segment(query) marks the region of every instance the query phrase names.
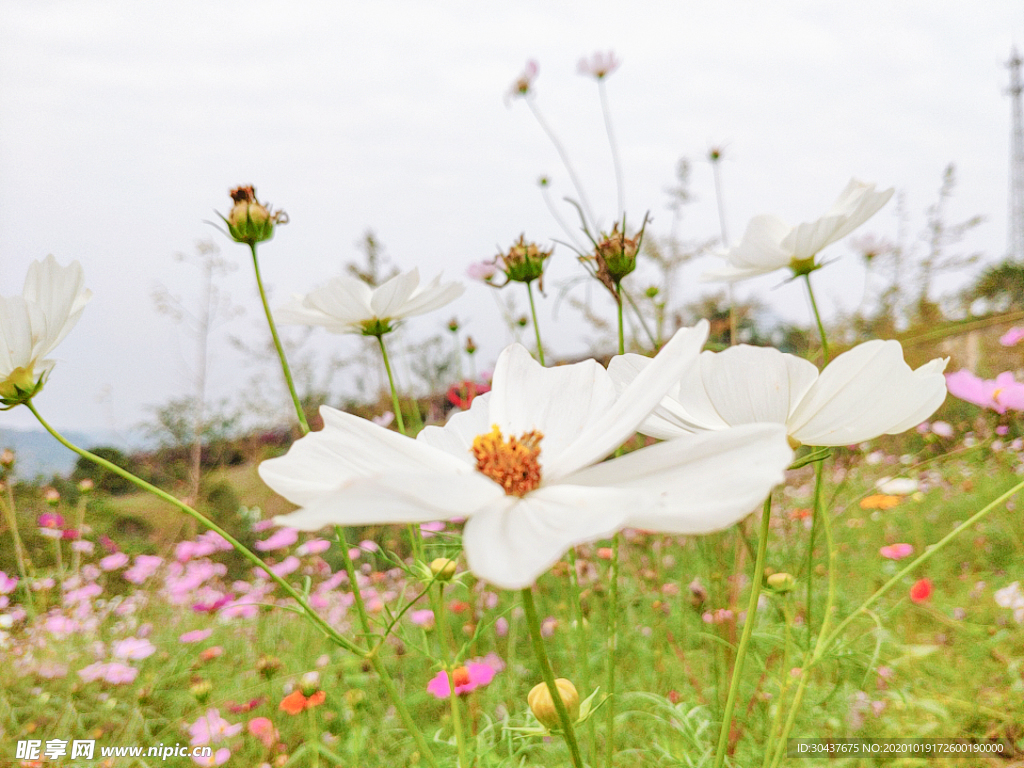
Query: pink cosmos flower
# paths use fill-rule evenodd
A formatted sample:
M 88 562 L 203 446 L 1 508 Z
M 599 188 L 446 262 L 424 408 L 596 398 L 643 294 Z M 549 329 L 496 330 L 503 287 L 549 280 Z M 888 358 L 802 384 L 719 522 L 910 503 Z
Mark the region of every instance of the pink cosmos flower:
M 529 60 L 526 64 L 524 70 L 511 86 L 506 97 L 506 101 L 511 98 L 524 97 L 530 94 L 534 82 L 538 74 L 539 69 L 536 60 Z
M 577 66 L 577 73 L 586 76 L 591 76 L 600 81 L 613 72 L 620 66 L 620 62 L 616 58 L 612 50 L 606 53 L 596 52 L 591 56 L 589 60 L 585 57 L 580 59 Z
M 267 539 L 255 543 L 255 548 L 260 551 L 270 551 L 289 547 L 296 543 L 298 539 L 298 529 L 290 528 L 285 527 L 277 530 Z
M 138 555 L 135 559 L 133 567 L 123 573 L 123 577 L 128 581 L 135 584 L 141 584 L 151 578 L 164 562 L 161 557 L 150 555 Z
M 928 601 L 933 591 L 933 585 L 930 579 L 924 578 L 916 582 L 911 588 L 909 594 L 912 601 L 918 604 L 922 604 Z
M 206 767 L 210 767 L 223 765 L 231 756 L 230 748 L 222 747 L 213 752 L 210 756 L 193 756 L 192 759 L 198 765 Z
M 155 653 L 156 649 L 154 645 L 147 639 L 140 639 L 136 637 L 129 637 L 115 643 L 113 647 L 113 656 L 117 658 L 133 660 L 139 660 L 144 659 Z
M 16 577 L 9 576 L 4 572 L 0 571 L 0 594 L 9 594 L 15 589 L 18 583 L 18 578 Z
M 914 548 L 911 544 L 905 543 L 897 543 L 890 545 L 881 547 L 879 551 L 882 556 L 888 559 L 895 560 L 900 560 L 913 554 Z
M 299 546 L 296 551 L 300 556 L 319 554 L 328 550 L 331 545 L 330 541 L 322 539 L 312 539 Z
M 186 644 L 192 644 L 204 641 L 212 635 L 213 629 L 200 629 L 187 632 L 179 636 L 179 642 Z
M 219 710 L 211 707 L 208 711 L 189 727 L 190 740 L 191 746 L 203 746 L 216 743 L 231 738 L 240 733 L 243 727 L 241 723 L 232 725 L 220 716 Z
M 456 694 L 464 694 L 490 683 L 496 674 L 496 670 L 485 662 L 470 662 L 463 666 L 456 668 L 453 673 Z M 440 699 L 447 699 L 451 694 L 451 686 L 447 672 L 442 670 L 427 684 L 427 690 L 436 697 Z
M 435 521 L 431 522 L 423 523 L 420 526 L 421 535 L 425 538 L 433 537 L 436 533 L 444 530 L 446 526 L 445 521 Z
M 122 552 L 118 552 L 102 558 L 99 562 L 100 568 L 105 571 L 113 571 L 125 567 L 129 562 L 129 556 Z
M 421 610 L 414 610 L 409 612 L 410 621 L 417 626 L 428 627 L 433 627 L 435 622 L 434 612 L 429 609 L 425 609 Z
M 102 680 L 113 685 L 131 684 L 138 676 L 138 670 L 127 665 L 117 662 L 97 662 L 82 669 L 78 673 L 83 680 L 90 682 Z
M 271 720 L 265 717 L 257 717 L 250 720 L 247 725 L 247 729 L 249 733 L 263 743 L 268 750 L 278 741 L 278 733 Z
M 1013 327 L 1004 334 L 999 340 L 1000 344 L 1004 346 L 1014 346 L 1024 339 L 1024 327 Z
M 60 514 L 53 512 L 45 512 L 39 516 L 37 522 L 39 527 L 45 529 L 62 529 L 65 523 L 64 519 Z
M 983 380 L 965 369 L 952 374 L 946 374 L 947 390 L 956 397 L 984 408 L 989 408 L 1003 415 L 1007 410 L 1024 411 L 1024 383 L 1016 382 L 1013 373 L 1008 371 L 999 374 L 995 380 Z
M 954 429 L 950 424 L 944 421 L 936 421 L 931 424 L 931 432 L 936 435 L 943 438 L 951 438 L 954 434 Z
M 94 550 L 95 546 L 93 542 L 86 540 L 80 539 L 72 543 L 71 548 L 74 551 L 85 554 L 92 554 Z

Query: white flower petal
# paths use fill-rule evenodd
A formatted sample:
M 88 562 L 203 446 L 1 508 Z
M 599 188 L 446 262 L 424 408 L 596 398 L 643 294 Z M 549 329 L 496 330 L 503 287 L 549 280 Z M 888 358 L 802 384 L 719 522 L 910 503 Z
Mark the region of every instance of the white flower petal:
M 408 473 L 468 474 L 473 471 L 466 463 L 425 443 L 398 434 L 356 416 L 324 406 L 319 410 L 325 425 L 321 431 L 311 433 L 296 441 L 285 455 L 262 462 L 258 471 L 264 482 L 283 497 L 300 506 L 310 506 L 323 494 L 332 493 L 342 486 L 361 478 L 383 477 L 389 474 Z
M 468 517 L 485 508 L 504 503 L 506 496 L 500 486 L 482 475 L 475 473 L 465 474 L 413 471 L 393 471 L 384 476 L 360 478 L 327 492 L 319 493 L 295 512 L 274 518 L 278 524 L 308 531 L 317 530 L 327 525 L 373 525 L 389 523 L 414 523 Z
M 406 302 L 395 317 L 404 317 L 423 314 L 446 305 L 463 294 L 465 289 L 462 284 L 455 282 L 440 284 L 440 275 L 438 275 L 426 286 L 419 288 Z
M 631 504 L 635 503 L 638 492 L 595 487 L 587 488 L 563 485 L 537 490 L 520 499 L 508 497 L 508 504 L 488 508 L 467 520 L 463 535 L 463 545 L 468 564 L 474 574 L 496 586 L 508 589 L 521 589 L 531 585 L 573 546 L 609 536 L 622 527 Z
M 945 381 L 934 362 L 925 367 L 922 373 L 912 371 L 903 360 L 902 349 L 898 342 L 875 340 L 861 344 L 838 357 L 826 367 L 794 412 L 789 425 L 791 435 L 804 444 L 827 446 L 848 445 L 892 432 L 908 422 L 918 423 L 932 413 L 945 396 Z
M 474 464 L 471 449 L 475 437 L 490 432 L 493 425 L 490 419 L 490 410 L 489 406 L 490 392 L 474 398 L 469 410 L 453 414 L 443 427 L 427 426 L 418 434 L 417 439 L 444 451 L 468 463 Z
M 784 425 L 778 424 L 750 424 L 720 431 L 682 437 L 645 448 L 585 469 L 564 479 L 567 484 L 613 487 L 636 493 L 635 501 L 630 504 L 628 525 L 652 531 L 681 534 L 702 534 L 727 528 L 748 514 L 766 498 L 772 487 L 782 482 L 793 453 L 787 442 Z
M 584 431 L 594 418 L 594 414 L 607 411 L 616 399 L 615 389 L 605 370 L 595 360 L 587 360 L 577 364 L 548 368 L 539 365 L 521 345 L 513 344 L 504 350 L 496 363 L 489 401 L 490 422 L 498 425 L 506 439 L 534 430 L 542 431 L 540 462 L 545 471 Z
M 658 354 L 625 388 L 610 407 L 598 412 L 576 439 L 557 456 L 548 458 L 544 464 L 545 482 L 557 479 L 598 461 L 605 457 L 636 432 L 638 426 L 655 408 L 669 389 L 682 378 L 687 370 L 697 365 L 699 353 L 707 338 L 709 324 L 703 319 L 692 328 L 680 329 Z M 615 390 L 607 371 L 599 369 L 609 388 Z M 551 393 L 565 400 L 571 400 L 573 393 Z
M 696 396 L 692 405 L 690 401 L 692 389 L 684 385 L 680 387 L 679 400 L 685 411 L 699 413 L 708 400 L 722 420 L 729 425 L 764 422 L 784 424 L 807 391 L 818 377 L 818 369 L 807 360 L 782 353 L 776 349 L 739 345 L 717 354 L 705 352 L 701 355 L 700 368 L 705 397 Z
M 398 317 L 402 307 L 413 294 L 419 284 L 419 269 L 415 268 L 407 273 L 397 275 L 373 290 L 370 306 L 373 316 L 380 319 L 392 319 Z

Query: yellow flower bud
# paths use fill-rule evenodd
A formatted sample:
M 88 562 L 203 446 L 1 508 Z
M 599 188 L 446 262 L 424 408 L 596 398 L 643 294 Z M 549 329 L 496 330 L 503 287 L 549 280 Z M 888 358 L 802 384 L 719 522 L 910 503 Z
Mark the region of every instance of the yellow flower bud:
M 561 728 L 561 723 L 553 699 L 546 683 L 542 682 L 534 687 L 528 694 L 527 701 L 532 712 L 539 722 L 549 729 Z M 580 710 L 580 697 L 574 686 L 569 680 L 562 678 L 557 678 L 555 684 L 563 704 L 567 710 L 569 721 L 574 722 L 579 718 Z
M 456 561 L 446 558 L 436 558 L 430 564 L 430 568 L 431 572 L 438 581 L 450 581 L 455 574 L 456 570 Z
M 782 593 L 791 591 L 795 586 L 795 579 L 791 574 L 782 572 L 771 574 L 767 579 L 768 586 L 776 591 Z

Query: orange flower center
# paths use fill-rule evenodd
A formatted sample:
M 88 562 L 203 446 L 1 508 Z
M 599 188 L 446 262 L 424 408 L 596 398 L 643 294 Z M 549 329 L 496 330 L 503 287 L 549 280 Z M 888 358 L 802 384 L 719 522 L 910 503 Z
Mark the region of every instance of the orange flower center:
M 468 669 L 464 666 L 460 666 L 453 671 L 452 678 L 456 687 L 467 685 L 471 681 Z
M 538 460 L 541 451 L 540 442 L 543 437 L 542 433 L 532 430 L 518 437 L 512 436 L 506 441 L 497 425 L 493 425 L 491 433 L 479 435 L 473 441 L 472 452 L 477 462 L 477 469 L 503 487 L 506 494 L 522 497 L 539 486 L 541 479 L 541 468 Z

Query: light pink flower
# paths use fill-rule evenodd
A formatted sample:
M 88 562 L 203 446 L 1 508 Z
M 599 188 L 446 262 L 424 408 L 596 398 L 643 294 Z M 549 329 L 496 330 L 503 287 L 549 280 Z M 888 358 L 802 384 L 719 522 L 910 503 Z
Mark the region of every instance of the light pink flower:
M 270 551 L 289 547 L 296 543 L 298 539 L 298 529 L 285 527 L 276 531 L 267 539 L 255 543 L 255 549 L 262 551 Z
M 591 76 L 599 80 L 601 80 L 613 72 L 620 66 L 620 62 L 616 58 L 612 51 L 608 51 L 607 53 L 597 52 L 591 55 L 589 60 L 585 57 L 580 59 L 577 66 L 577 73 L 586 76 Z
M 422 523 L 420 526 L 421 534 L 423 538 L 428 538 L 433 537 L 436 533 L 444 530 L 446 526 L 445 521 L 434 521 L 432 522 Z
M 322 539 L 312 539 L 299 546 L 296 551 L 300 556 L 319 554 L 328 550 L 331 545 L 330 541 Z
M 122 552 L 117 552 L 101 559 L 99 563 L 100 568 L 105 571 L 110 571 L 119 569 L 125 567 L 129 562 L 129 556 Z
M 936 421 L 931 424 L 931 432 L 936 435 L 943 438 L 951 438 L 954 434 L 954 429 L 950 424 L 944 421 Z
M 911 544 L 905 543 L 898 543 L 881 547 L 879 551 L 881 555 L 885 558 L 898 561 L 907 557 L 913 554 L 914 548 Z
M 231 751 L 226 747 L 222 747 L 213 752 L 210 756 L 203 757 L 199 756 L 193 756 L 192 758 L 195 763 L 201 766 L 209 767 L 223 765 L 231 756 Z
M 999 340 L 1000 344 L 1004 346 L 1014 346 L 1024 339 L 1024 327 L 1013 327 L 1004 334 Z
M 492 281 L 499 271 L 495 263 L 490 261 L 473 262 L 466 270 L 467 276 L 472 279 L 488 283 Z
M 410 611 L 409 616 L 412 623 L 417 626 L 428 627 L 434 626 L 435 620 L 434 612 L 429 609 L 424 609 L 422 610 L 418 610 Z
M 135 680 L 138 674 L 138 670 L 127 665 L 117 662 L 97 662 L 82 669 L 78 673 L 81 678 L 87 682 L 104 681 L 114 685 L 129 684 Z
M 532 89 L 533 84 L 538 74 L 539 69 L 536 60 L 528 60 L 521 75 L 515 80 L 508 91 L 506 99 L 520 97 L 524 97 L 530 94 Z
M 205 746 L 229 739 L 240 733 L 243 727 L 241 723 L 232 725 L 220 716 L 219 709 L 211 708 L 188 728 L 192 746 Z
M 250 720 L 247 725 L 247 729 L 249 733 L 263 743 L 268 750 L 278 741 L 278 733 L 271 720 L 265 717 L 257 717 Z
M 191 644 L 201 642 L 212 635 L 212 629 L 200 629 L 187 632 L 179 636 L 179 642 L 186 644 Z
M 995 380 L 983 380 L 966 369 L 946 376 L 948 391 L 958 398 L 982 407 L 994 410 L 1001 415 L 1007 410 L 1024 411 L 1024 383 L 1016 382 L 1013 373 L 1008 371 L 999 374 Z
M 86 540 L 80 539 L 71 543 L 71 548 L 73 551 L 85 554 L 92 554 L 95 547 L 94 542 Z
M 155 653 L 156 649 L 154 645 L 147 639 L 141 639 L 134 637 L 129 637 L 115 643 L 113 647 L 113 656 L 117 658 L 133 660 L 139 660 L 144 659 Z
M 456 668 L 454 672 L 455 690 L 456 694 L 463 694 L 490 683 L 496 674 L 496 670 L 485 662 L 469 662 L 464 666 Z M 448 698 L 451 694 L 451 686 L 447 672 L 442 670 L 427 684 L 427 690 L 439 699 Z
M 9 576 L 0 570 L 0 594 L 9 594 L 15 589 L 18 583 L 18 577 Z
M 155 574 L 164 561 L 161 557 L 150 555 L 138 555 L 135 559 L 133 567 L 123 573 L 123 577 L 128 581 L 135 584 L 142 584 Z

